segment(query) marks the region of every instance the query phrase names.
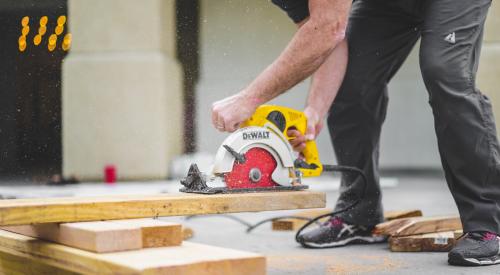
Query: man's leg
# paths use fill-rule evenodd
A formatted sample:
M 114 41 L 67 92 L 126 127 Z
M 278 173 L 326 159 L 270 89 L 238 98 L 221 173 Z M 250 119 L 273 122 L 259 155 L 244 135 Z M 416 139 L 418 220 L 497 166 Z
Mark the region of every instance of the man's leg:
M 454 256 L 474 258 L 472 265 L 477 259 L 475 252 L 486 254 L 488 248 L 493 260 L 484 263 L 500 263 L 498 255 L 498 240 L 492 236 L 500 233 L 500 149 L 496 133 L 495 124 L 489 99 L 475 87 L 475 76 L 477 71 L 482 38 L 483 27 L 491 1 L 487 0 L 468 1 L 464 0 L 427 0 L 424 11 L 425 21 L 423 27 L 421 49 L 421 69 L 430 98 L 429 102 L 433 110 L 440 154 L 448 185 L 452 193 L 459 210 L 464 230 L 471 233 L 466 238 L 466 242 L 460 242 L 457 248 L 450 255 L 450 262 L 454 264 Z M 492 247 L 482 242 L 488 239 L 494 241 Z M 464 245 L 471 245 L 466 251 L 462 249 Z M 473 232 L 479 232 L 476 236 Z
M 332 140 L 339 164 L 357 167 L 363 170 L 368 179 L 364 197 L 360 199 L 363 189 L 363 184 L 359 175 L 343 174 L 341 193 L 335 210 L 343 209 L 357 200 L 362 199 L 356 207 L 335 217 L 321 227 L 303 234 L 298 239 L 304 246 L 315 247 L 330 247 L 362 242 L 367 243 L 380 241 L 382 238 L 372 236 L 372 226 L 383 220 L 378 172 L 378 147 L 381 127 L 385 117 L 387 102 L 387 84 L 407 57 L 420 35 L 419 26 L 421 22 L 415 15 L 417 7 L 414 0 L 359 0 L 354 2 L 347 32 L 347 41 L 349 48 L 349 59 L 343 83 L 331 109 L 328 124 Z
M 328 124 L 332 141 L 339 164 L 357 167 L 363 170 L 368 180 L 364 197 L 360 198 L 364 187 L 359 176 L 352 174 L 344 174 L 342 178 L 341 194 L 335 210 L 340 210 L 351 204 L 356 200 L 362 199 L 355 208 L 339 215 L 346 222 L 359 225 L 373 226 L 383 220 L 383 213 L 381 203 L 381 193 L 379 185 L 378 162 L 380 131 L 385 118 L 388 99 L 387 90 L 387 84 L 400 67 L 420 36 L 420 19 L 416 16 L 419 6 L 418 1 L 407 1 L 388 0 L 376 1 L 355 1 L 350 19 L 347 36 L 349 47 L 349 61 L 343 84 L 333 105 L 328 120 Z

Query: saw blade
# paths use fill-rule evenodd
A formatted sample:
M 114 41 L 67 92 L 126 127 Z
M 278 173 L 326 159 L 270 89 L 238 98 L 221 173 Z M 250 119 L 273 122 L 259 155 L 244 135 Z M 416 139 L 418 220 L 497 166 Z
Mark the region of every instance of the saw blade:
M 272 175 L 277 166 L 277 162 L 271 153 L 266 150 L 265 148 L 255 147 L 250 149 L 244 154 L 245 160 L 244 162 L 234 161 L 232 172 L 225 173 L 224 178 L 227 188 L 233 189 L 248 188 L 246 189 L 255 188 L 265 188 L 279 185 L 272 180 Z

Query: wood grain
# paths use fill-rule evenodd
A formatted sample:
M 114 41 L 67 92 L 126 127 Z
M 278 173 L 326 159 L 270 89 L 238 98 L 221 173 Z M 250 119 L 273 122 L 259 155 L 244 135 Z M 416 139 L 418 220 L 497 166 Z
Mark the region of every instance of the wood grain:
M 168 222 L 156 219 L 134 219 L 130 220 L 113 220 L 107 222 L 114 223 L 126 226 L 132 226 L 140 228 L 141 232 L 142 244 L 142 248 L 162 247 L 171 246 L 177 246 L 182 244 L 183 238 L 183 232 L 181 224 L 177 223 Z
M 389 246 L 391 251 L 396 252 L 446 252 L 450 250 L 454 245 L 456 241 L 454 235 L 454 231 L 448 231 L 444 232 L 432 233 L 416 235 L 400 237 L 391 237 L 389 240 Z
M 6 231 L 0 229 L 0 258 L 6 254 L 28 259 L 27 263 L 31 261 L 36 261 L 44 266 L 49 266 L 65 271 L 69 271 L 84 274 L 181 274 L 190 275 L 207 274 L 211 275 L 222 274 L 253 274 L 258 275 L 266 273 L 266 267 L 265 258 L 257 254 L 222 248 L 186 242 L 181 246 L 153 248 L 121 252 L 98 254 L 53 243 Z
M 301 227 L 307 222 L 306 220 L 289 218 L 291 219 L 281 219 L 272 221 L 272 230 L 277 231 L 296 231 Z M 392 220 L 401 218 L 422 216 L 421 210 L 402 210 L 400 211 L 388 211 L 384 212 L 384 216 L 386 220 Z M 321 209 L 314 209 L 301 211 L 291 214 L 293 216 L 308 218 L 312 219 L 321 215 L 331 213 L 332 209 L 323 208 Z M 325 218 L 320 221 L 323 222 L 329 218 Z
M 35 199 L 20 199 L 0 200 L 0 226 L 7 225 L 16 225 L 46 223 L 60 223 L 141 218 L 168 216 L 175 216 L 245 212 L 316 208 L 325 207 L 326 200 L 325 193 L 309 191 L 294 191 L 290 192 L 277 192 L 255 193 L 211 195 L 187 194 L 168 194 L 152 196 L 116 196 L 94 197 Z
M 52 266 L 46 264 L 37 259 L 23 255 L 21 256 L 14 253 L 6 253 L 0 250 L 0 274 L 17 275 L 24 275 L 28 274 L 33 275 L 75 275 L 79 273 L 77 273 L 65 270 Z
M 405 236 L 439 232 L 460 230 L 462 227 L 459 217 L 455 216 L 447 216 L 443 217 L 419 217 L 398 219 L 378 224 L 375 228 L 374 233 L 383 235 L 396 236 Z

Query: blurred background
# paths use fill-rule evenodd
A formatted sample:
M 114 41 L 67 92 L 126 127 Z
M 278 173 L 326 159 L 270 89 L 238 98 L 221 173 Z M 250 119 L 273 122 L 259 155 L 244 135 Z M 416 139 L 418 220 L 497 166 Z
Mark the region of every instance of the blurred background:
M 210 110 L 212 102 L 237 92 L 247 84 L 277 56 L 294 34 L 296 28 L 284 13 L 267 0 L 142 0 L 2 0 L 0 6 L 0 175 L 5 181 L 28 182 L 47 182 L 58 174 L 81 181 L 102 181 L 108 168 L 114 170 L 118 181 L 157 181 L 182 175 L 191 161 L 200 161 L 207 166 L 226 135 L 217 132 L 210 124 Z M 431 111 L 419 70 L 417 46 L 391 84 L 389 109 L 381 141 L 381 167 L 383 171 L 399 173 L 441 173 Z M 500 116 L 500 98 L 496 90 L 500 85 L 500 7 L 494 1 L 487 24 L 478 79 L 479 87 L 492 99 L 496 114 Z M 304 107 L 309 81 L 308 79 L 272 103 L 300 109 Z M 322 161 L 326 163 L 336 163 L 326 128 L 318 139 Z
M 197 162 L 203 172 L 209 169 L 216 151 L 227 136 L 213 129 L 210 119 L 210 109 L 213 102 L 238 92 L 278 56 L 296 31 L 296 27 L 284 13 L 267 0 L 0 0 L 0 199 L 15 198 L 88 196 L 118 194 L 152 194 L 177 192 L 191 162 Z M 418 44 L 391 83 L 389 108 L 382 135 L 380 153 L 384 210 L 420 209 L 427 216 L 459 214 L 442 175 L 430 107 L 419 69 Z M 430 253 L 409 257 L 396 253 L 387 256 L 386 244 L 370 246 L 354 246 L 340 250 L 303 250 L 293 240 L 293 232 L 273 232 L 269 226 L 247 235 L 238 220 L 253 223 L 276 216 L 291 215 L 293 211 L 234 214 L 227 220 L 222 216 L 209 216 L 205 219 L 166 218 L 193 228 L 196 242 L 262 253 L 268 257 L 269 274 L 320 274 L 352 267 L 354 271 L 382 274 L 423 273 L 445 274 L 451 271 L 440 254 Z M 487 22 L 477 83 L 492 100 L 496 117 L 500 122 L 500 5 L 494 0 Z M 332 209 L 339 194 L 339 176 L 326 175 L 319 178 L 305 179 L 304 183 L 327 194 L 327 207 Z M 275 99 L 272 103 L 302 110 L 310 81 L 306 80 L 286 94 Z M 328 133 L 325 128 L 317 140 L 322 163 L 336 164 Z M 482 274 L 498 273 L 492 269 L 483 269 Z

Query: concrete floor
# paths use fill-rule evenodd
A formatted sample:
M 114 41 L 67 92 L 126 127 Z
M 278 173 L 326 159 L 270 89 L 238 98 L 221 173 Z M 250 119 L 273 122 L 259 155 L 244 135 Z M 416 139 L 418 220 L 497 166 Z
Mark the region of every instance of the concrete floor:
M 270 230 L 270 224 L 263 225 L 250 234 L 246 234 L 244 226 L 230 219 L 219 216 L 206 216 L 190 219 L 168 218 L 182 221 L 185 225 L 194 229 L 196 235 L 191 241 L 260 253 L 267 256 L 268 268 L 268 274 L 272 275 L 293 274 L 302 274 L 306 275 L 319 274 L 500 274 L 500 266 L 482 267 L 454 267 L 447 265 L 447 253 L 393 253 L 388 250 L 387 244 L 365 245 L 356 245 L 333 249 L 314 250 L 302 248 L 294 242 L 294 234 L 289 232 L 276 232 Z M 413 209 L 417 208 L 422 210 L 425 215 L 441 215 L 458 214 L 457 210 L 444 180 L 441 176 L 404 176 L 399 178 L 399 186 L 383 189 L 385 210 Z M 254 223 L 266 218 L 293 213 L 293 211 L 250 213 L 233 215 L 249 222 Z M 338 191 L 328 191 L 328 206 L 333 205 L 338 195 Z
M 388 250 L 387 244 L 365 245 L 355 245 L 341 248 L 316 250 L 302 248 L 295 243 L 293 232 L 272 232 L 270 223 L 263 225 L 250 234 L 245 234 L 245 226 L 224 216 L 201 216 L 190 219 L 182 217 L 161 218 L 166 220 L 179 221 L 193 229 L 196 235 L 191 241 L 264 254 L 267 258 L 269 275 L 294 274 L 424 274 L 500 274 L 500 266 L 472 268 L 454 267 L 447 265 L 447 253 L 393 253 Z M 421 209 L 425 216 L 457 214 L 457 210 L 443 178 L 439 175 L 393 175 L 382 180 L 385 210 Z M 148 194 L 178 190 L 178 181 L 173 182 L 138 183 L 118 184 L 114 186 L 107 186 L 103 184 L 82 184 L 64 187 L 23 185 L 15 182 L 4 182 L 0 187 L 0 197 L 15 197 L 84 196 L 114 194 Z M 325 177 L 306 182 L 314 189 L 327 192 L 327 204 L 332 207 L 338 195 L 338 179 Z M 245 213 L 233 215 L 251 223 L 255 223 L 266 218 L 291 214 L 295 211 L 281 211 L 277 212 Z

